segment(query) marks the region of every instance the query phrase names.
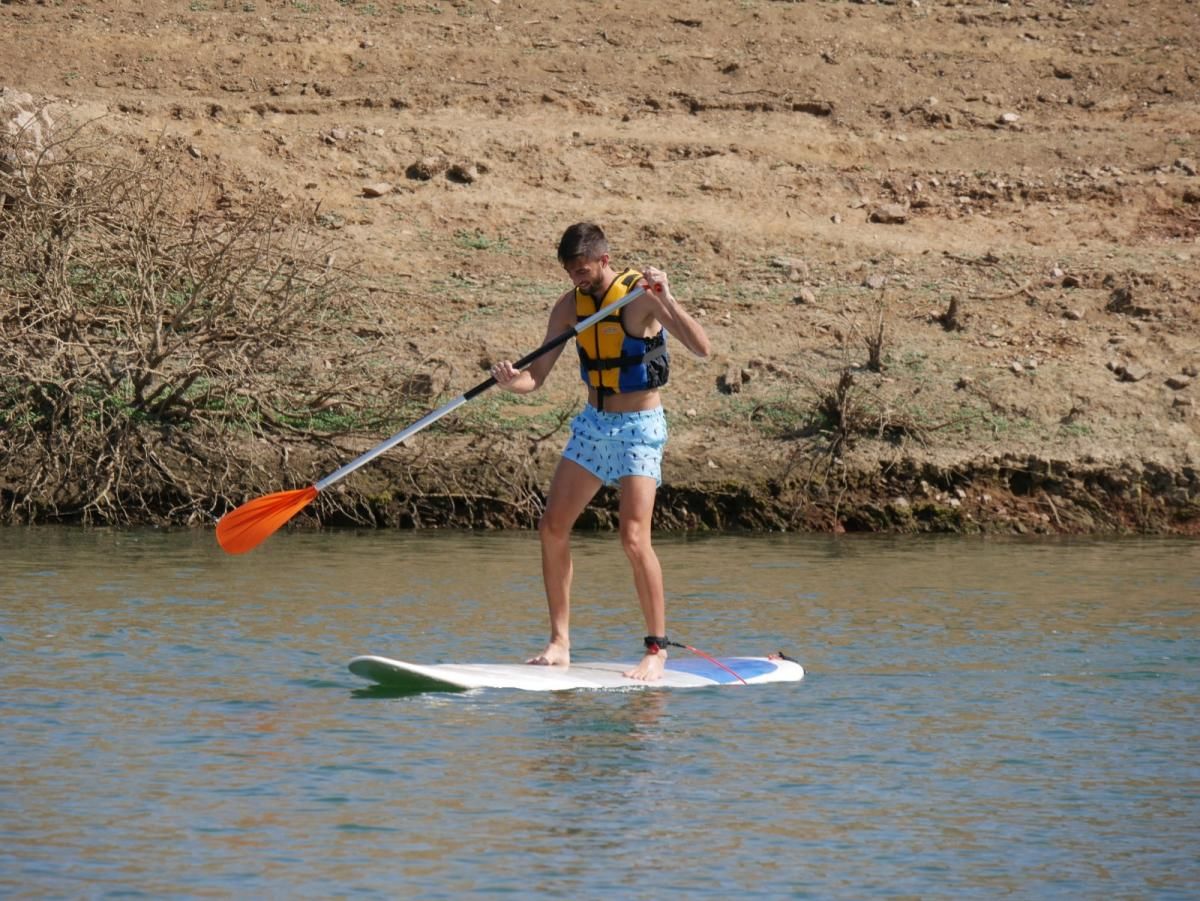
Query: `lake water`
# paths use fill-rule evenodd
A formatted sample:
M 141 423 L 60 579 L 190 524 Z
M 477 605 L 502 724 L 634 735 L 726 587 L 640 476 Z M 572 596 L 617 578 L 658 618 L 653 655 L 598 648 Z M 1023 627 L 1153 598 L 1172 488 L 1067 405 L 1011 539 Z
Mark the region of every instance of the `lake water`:
M 1168 540 L 1080 541 L 781 536 L 659 537 L 673 637 L 722 655 L 788 651 L 809 671 L 802 683 L 697 690 L 395 695 L 372 690 L 344 669 L 350 656 L 370 652 L 416 661 L 516 661 L 541 648 L 545 630 L 536 536 L 352 532 L 280 534 L 246 557 L 224 557 L 209 534 L 11 528 L 0 532 L 0 889 L 2 897 L 212 896 L 446 898 L 489 896 L 576 898 L 1198 898 L 1200 890 L 1200 543 Z M 634 659 L 644 632 L 615 535 L 578 536 L 573 633 L 576 659 Z

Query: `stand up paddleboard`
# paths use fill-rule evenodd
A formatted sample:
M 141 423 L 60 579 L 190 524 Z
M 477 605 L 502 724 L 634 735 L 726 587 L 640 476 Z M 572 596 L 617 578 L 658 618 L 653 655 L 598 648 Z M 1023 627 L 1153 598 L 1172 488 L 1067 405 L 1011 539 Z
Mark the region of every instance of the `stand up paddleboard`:
M 650 682 L 627 678 L 621 674 L 633 668 L 634 662 L 573 663 L 568 667 L 543 666 L 524 664 L 449 664 L 421 665 L 371 655 L 353 658 L 347 666 L 352 673 L 381 686 L 412 691 L 462 691 L 479 688 L 504 688 L 531 691 L 555 691 L 579 689 L 650 688 L 686 688 L 798 681 L 805 675 L 801 664 L 783 656 L 668 659 L 663 679 Z

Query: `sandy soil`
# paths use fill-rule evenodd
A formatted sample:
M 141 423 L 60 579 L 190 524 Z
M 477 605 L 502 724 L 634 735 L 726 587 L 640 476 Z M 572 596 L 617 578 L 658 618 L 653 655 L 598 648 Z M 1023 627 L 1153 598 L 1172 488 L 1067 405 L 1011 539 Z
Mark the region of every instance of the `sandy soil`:
M 1195 413 L 1200 357 L 1200 6 L 1187 2 L 792 2 L 721 0 L 685 4 L 490 0 L 382 2 L 195 0 L 189 3 L 0 3 L 0 84 L 52 101 L 56 110 L 116 138 L 165 141 L 217 193 L 275 192 L 337 234 L 339 264 L 390 291 L 411 352 L 443 360 L 438 376 L 452 392 L 474 385 L 488 359 L 518 356 L 541 342 L 547 307 L 567 284 L 552 251 L 564 226 L 586 217 L 606 226 L 619 264 L 660 264 L 714 339 L 715 355 L 705 362 L 676 354 L 668 400 L 672 426 L 660 525 L 778 528 L 1196 532 L 1200 521 L 1200 421 Z M 494 406 L 498 416 L 531 417 L 500 446 L 532 463 L 534 482 L 544 482 L 563 436 L 531 418 L 579 401 L 573 365 L 560 366 L 537 406 Z M 481 470 L 479 456 L 450 442 L 437 452 L 466 476 Z M 842 370 L 855 378 L 840 404 L 831 405 Z M 878 341 L 880 372 L 867 369 L 870 338 Z M 839 442 L 835 408 L 850 418 Z

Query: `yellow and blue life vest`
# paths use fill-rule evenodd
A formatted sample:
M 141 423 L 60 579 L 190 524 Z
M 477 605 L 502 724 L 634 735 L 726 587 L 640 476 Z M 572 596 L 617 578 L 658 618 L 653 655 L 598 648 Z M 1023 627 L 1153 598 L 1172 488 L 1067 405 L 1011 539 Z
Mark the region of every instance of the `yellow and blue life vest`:
M 667 350 L 665 328 L 650 338 L 628 335 L 623 324 L 623 315 L 626 308 L 622 308 L 580 333 L 576 340 L 582 380 L 597 391 L 602 402 L 605 395 L 653 389 L 665 385 L 669 376 L 669 356 Z M 616 276 L 599 305 L 591 295 L 577 288 L 575 294 L 577 321 L 581 321 L 628 294 L 641 279 L 642 273 L 632 270 L 627 270 Z

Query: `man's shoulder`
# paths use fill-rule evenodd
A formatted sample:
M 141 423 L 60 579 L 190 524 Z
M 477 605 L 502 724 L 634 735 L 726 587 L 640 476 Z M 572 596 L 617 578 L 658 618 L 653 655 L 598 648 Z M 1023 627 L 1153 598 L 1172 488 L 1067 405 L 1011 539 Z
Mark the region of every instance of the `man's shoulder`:
M 550 314 L 551 320 L 555 322 L 562 321 L 573 321 L 575 317 L 575 293 L 573 287 L 557 298 L 551 308 Z

